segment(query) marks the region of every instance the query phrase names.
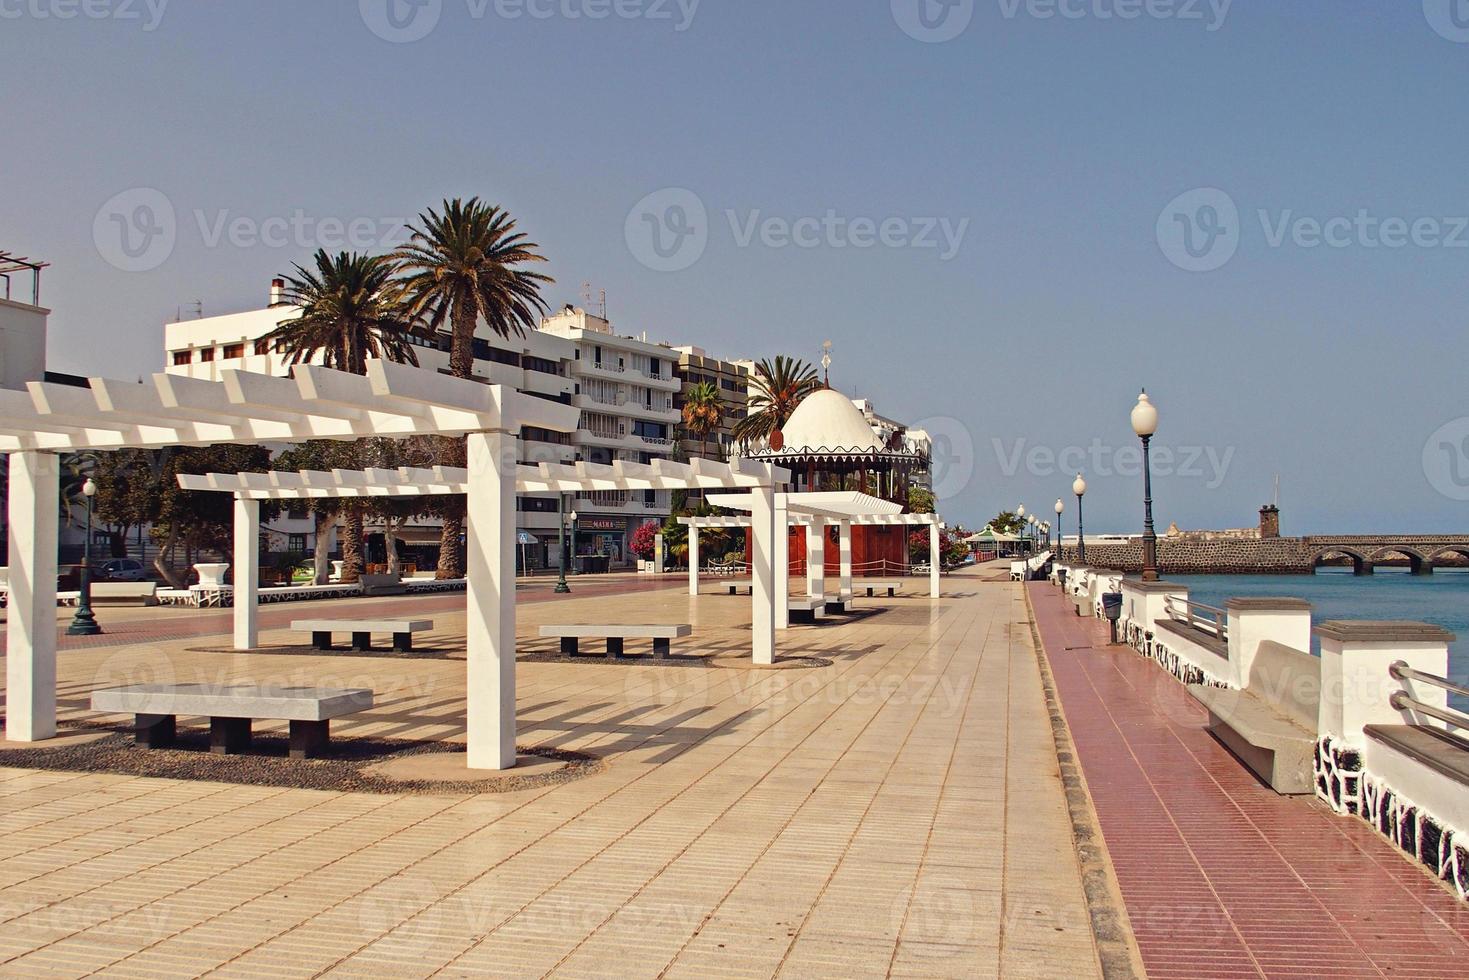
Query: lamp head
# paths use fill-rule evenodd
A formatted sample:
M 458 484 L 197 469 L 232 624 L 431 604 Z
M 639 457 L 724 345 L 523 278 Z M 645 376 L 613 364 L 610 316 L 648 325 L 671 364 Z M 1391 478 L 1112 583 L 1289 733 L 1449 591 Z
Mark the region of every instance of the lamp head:
M 1023 504 L 1017 508 L 1016 513 L 1017 517 L 1024 518 L 1026 515 L 1026 509 Z
M 1064 513 L 1065 505 L 1062 499 L 1058 498 L 1054 506 L 1054 510 L 1058 517 Z
M 84 483 L 81 489 L 83 494 L 89 498 L 93 497 L 97 491 L 97 486 L 92 478 L 88 478 Z
M 1158 424 L 1158 412 L 1144 390 L 1140 395 L 1137 405 L 1133 409 L 1131 415 L 1131 423 L 1136 434 L 1140 437 L 1147 438 L 1155 434 Z
M 1081 497 L 1085 494 L 1087 487 L 1086 482 L 1081 474 L 1078 474 L 1072 486 L 1073 492 L 1076 496 Z

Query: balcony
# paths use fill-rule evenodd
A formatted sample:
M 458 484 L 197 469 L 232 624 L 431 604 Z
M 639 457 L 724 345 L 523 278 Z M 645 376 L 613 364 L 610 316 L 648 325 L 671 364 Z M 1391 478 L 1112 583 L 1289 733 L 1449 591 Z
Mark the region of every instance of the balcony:
M 642 440 L 621 432 L 617 434 L 602 434 L 586 429 L 578 429 L 573 436 L 573 443 L 578 446 L 593 446 L 617 449 L 638 450 L 643 448 Z

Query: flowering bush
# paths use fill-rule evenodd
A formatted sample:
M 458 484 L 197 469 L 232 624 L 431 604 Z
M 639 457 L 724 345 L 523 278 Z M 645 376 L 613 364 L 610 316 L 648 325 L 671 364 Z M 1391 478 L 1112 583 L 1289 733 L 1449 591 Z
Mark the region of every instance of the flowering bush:
M 637 559 L 646 561 L 654 558 L 658 525 L 653 523 L 645 523 L 637 528 L 631 536 L 628 546 L 630 551 Z

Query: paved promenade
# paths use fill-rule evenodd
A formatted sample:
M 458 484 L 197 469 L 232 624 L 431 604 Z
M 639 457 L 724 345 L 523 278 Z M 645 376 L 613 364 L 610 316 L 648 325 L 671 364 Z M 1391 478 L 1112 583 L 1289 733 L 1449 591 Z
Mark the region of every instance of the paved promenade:
M 1260 783 L 1204 730 L 1208 718 L 1173 677 L 1124 646 L 1110 647 L 1105 623 L 1078 618 L 1048 583 L 1027 586 L 1057 688 L 1149 976 L 1159 978 L 1294 976 L 1456 978 L 1469 977 L 1469 910 L 1358 820 L 1339 817 L 1312 798 L 1282 798 Z
M 794 629 L 782 637 L 782 654 L 826 658 L 829 667 L 749 670 L 748 599 L 654 591 L 627 598 L 582 595 L 521 609 L 520 744 L 590 752 L 605 761 L 601 771 L 575 781 L 520 791 L 453 796 L 328 792 L 123 775 L 0 769 L 0 975 L 226 976 L 1002 976 L 1091 977 L 1100 972 L 1021 587 L 953 577 L 940 604 L 916 597 L 860 601 L 871 613 L 844 624 Z M 460 740 L 463 734 L 463 616 L 434 607 L 438 628 L 413 657 L 326 655 L 282 648 L 300 639 L 267 628 L 263 653 L 233 654 L 219 636 L 66 650 L 59 659 L 65 719 L 88 720 L 87 694 L 96 685 L 138 679 L 370 682 L 380 703 L 366 718 L 337 727 L 343 737 Z M 534 634 L 540 623 L 599 620 L 695 623 L 687 651 L 719 657 L 719 666 L 560 661 Z

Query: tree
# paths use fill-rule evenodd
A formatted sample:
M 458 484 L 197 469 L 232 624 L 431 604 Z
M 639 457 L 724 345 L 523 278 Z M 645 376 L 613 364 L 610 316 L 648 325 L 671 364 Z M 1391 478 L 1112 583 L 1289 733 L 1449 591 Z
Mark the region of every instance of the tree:
M 523 334 L 525 329 L 535 327 L 547 309 L 539 290 L 554 279 L 521 266 L 546 261 L 536 245 L 516 230 L 516 223 L 505 210 L 475 198 L 442 202 L 442 214 L 431 208 L 419 215 L 419 226 L 409 225 L 410 242 L 392 255 L 403 277 L 401 281 L 416 314 L 424 317 L 430 329 L 439 330 L 447 323 L 451 334 L 450 367 L 453 377 L 473 379 L 475 333 L 481 321 L 500 338 Z M 443 525 L 437 578 L 463 577 L 459 549 L 466 507 L 460 497 L 439 504 Z M 439 451 L 445 465 L 465 466 L 464 440 L 455 438 Z
M 325 366 L 353 374 L 365 374 L 369 357 L 417 365 L 416 353 L 409 337 L 415 324 L 403 300 L 401 285 L 394 279 L 394 265 L 385 257 L 343 252 L 331 257 L 324 249 L 315 254 L 315 272 L 295 264 L 296 275 L 286 275 L 285 300 L 303 310 L 298 317 L 282 322 L 266 337 L 287 355 L 290 366 L 319 359 Z
M 1004 511 L 990 521 L 989 526 L 993 531 L 1001 533 L 1018 534 L 1026 527 L 1026 522 L 1014 513 L 1009 511 Z
M 776 357 L 773 363 L 763 359 L 757 363 L 752 381 L 748 415 L 736 423 L 733 434 L 742 445 L 761 440 L 768 440 L 774 432 L 782 428 L 804 398 L 822 386 L 816 369 L 804 361 L 780 355 Z
M 908 487 L 908 509 L 911 514 L 936 514 L 936 499 L 931 490 L 917 486 Z
M 386 258 L 343 252 L 332 258 L 324 249 L 315 254 L 316 273 L 295 265 L 298 276 L 287 276 L 286 300 L 302 308 L 299 317 L 283 322 L 268 336 L 294 365 L 320 357 L 324 365 L 350 373 L 365 374 L 369 357 L 417 364 L 417 358 L 409 337 L 417 321 L 406 301 L 402 286 L 394 277 L 396 266 Z M 349 499 L 339 504 L 344 528 L 341 541 L 342 583 L 358 582 L 362 571 L 363 503 Z M 333 452 L 345 468 L 359 468 L 361 463 L 349 462 L 346 449 Z M 318 524 L 318 543 L 323 538 Z M 318 557 L 317 575 L 322 571 Z
M 97 470 L 98 493 L 94 503 L 98 517 L 106 523 L 122 526 L 151 525 L 151 536 L 160 548 L 154 562 L 155 570 L 173 587 L 182 588 L 187 582 L 173 564 L 178 547 L 219 552 L 232 562 L 233 534 L 233 500 L 227 493 L 183 491 L 177 483 L 178 474 L 230 473 L 268 470 L 271 456 L 266 447 L 224 445 L 199 447 L 171 447 L 155 450 L 128 450 L 112 454 Z M 269 517 L 279 512 L 278 502 L 262 502 L 262 516 Z
M 691 387 L 686 394 L 682 414 L 685 429 L 700 440 L 700 456 L 707 456 L 707 439 L 710 433 L 718 430 L 722 424 L 724 416 L 724 406 L 717 386 L 710 382 L 702 382 Z

